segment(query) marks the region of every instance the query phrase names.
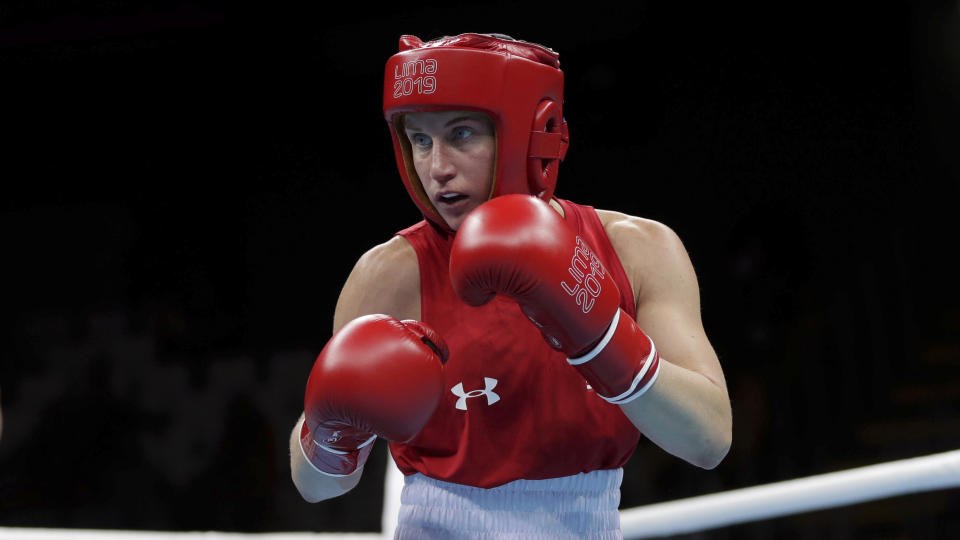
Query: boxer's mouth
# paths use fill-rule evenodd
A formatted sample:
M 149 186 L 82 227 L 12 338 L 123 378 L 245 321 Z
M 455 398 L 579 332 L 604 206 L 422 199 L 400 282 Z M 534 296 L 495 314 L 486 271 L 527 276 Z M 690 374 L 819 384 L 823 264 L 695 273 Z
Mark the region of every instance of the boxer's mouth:
M 468 195 L 461 193 L 453 192 L 439 193 L 436 198 L 439 203 L 448 204 L 453 204 L 465 199 L 468 198 Z

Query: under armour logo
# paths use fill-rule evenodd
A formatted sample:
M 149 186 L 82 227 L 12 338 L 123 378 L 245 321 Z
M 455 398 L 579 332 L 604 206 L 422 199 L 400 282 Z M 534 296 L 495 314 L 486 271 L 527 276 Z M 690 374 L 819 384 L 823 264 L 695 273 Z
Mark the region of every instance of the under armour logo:
M 452 393 L 459 397 L 455 407 L 460 410 L 467 410 L 466 399 L 475 397 L 486 396 L 488 406 L 493 404 L 500 400 L 500 396 L 492 391 L 496 386 L 498 382 L 496 379 L 484 377 L 485 388 L 482 390 L 473 390 L 467 393 L 464 390 L 462 382 L 457 384 L 450 389 Z

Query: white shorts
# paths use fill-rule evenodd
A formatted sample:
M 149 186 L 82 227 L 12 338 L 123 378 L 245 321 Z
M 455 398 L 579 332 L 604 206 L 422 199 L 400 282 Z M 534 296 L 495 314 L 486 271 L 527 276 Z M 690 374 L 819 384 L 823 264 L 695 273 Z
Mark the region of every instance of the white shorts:
M 405 477 L 395 539 L 588 539 L 597 540 L 622 539 L 619 517 L 620 487 L 623 476 L 623 469 L 615 469 L 544 480 L 519 480 L 495 488 L 485 489 L 440 481 L 418 474 Z

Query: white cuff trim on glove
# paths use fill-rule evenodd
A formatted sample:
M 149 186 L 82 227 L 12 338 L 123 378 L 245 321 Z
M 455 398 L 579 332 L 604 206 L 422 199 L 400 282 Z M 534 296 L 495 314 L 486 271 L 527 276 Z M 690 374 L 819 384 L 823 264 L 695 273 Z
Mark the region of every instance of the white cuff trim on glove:
M 342 455 L 349 454 L 357 450 L 359 450 L 372 443 L 376 439 L 376 435 L 373 435 L 367 440 L 355 449 L 351 451 L 343 451 L 330 448 L 314 441 L 317 446 L 331 453 Z
M 612 404 L 620 405 L 628 403 L 641 396 L 654 384 L 658 377 L 660 369 L 660 361 L 653 362 L 657 359 L 657 351 L 655 345 L 649 336 L 645 336 L 650 344 L 650 350 L 639 373 L 634 378 L 628 390 L 617 396 L 608 398 L 597 393 L 598 396 Z M 600 354 L 611 340 L 618 327 L 621 310 L 618 309 L 614 316 L 608 329 L 599 343 L 591 351 L 580 357 L 567 360 L 570 365 L 577 366 L 582 365 L 590 361 Z M 651 367 L 651 363 L 655 363 L 654 372 L 642 387 L 637 387 L 646 376 Z
M 310 465 L 312 469 L 324 475 L 332 477 L 345 477 L 357 471 L 346 474 L 337 474 L 328 472 L 318 468 L 313 463 L 303 446 L 303 439 L 298 437 L 299 446 L 306 462 Z M 315 445 L 323 450 L 334 454 L 343 455 L 349 454 L 350 452 L 342 451 L 329 448 L 313 441 Z M 374 435 L 359 446 L 354 451 L 361 449 L 375 441 L 378 436 Z M 356 468 L 362 468 L 362 465 L 361 465 Z
M 645 385 L 639 388 L 636 388 L 640 382 L 646 375 L 651 366 L 650 365 L 655 358 L 657 351 L 654 343 L 650 339 L 651 350 L 644 362 L 643 366 L 637 376 L 635 377 L 631 386 L 626 392 L 618 396 L 609 398 L 600 396 L 603 399 L 612 404 L 621 405 L 630 402 L 644 394 L 655 382 L 658 377 L 660 369 L 660 361 L 656 362 L 655 371 Z
M 620 314 L 621 310 L 618 308 L 609 326 L 607 331 L 601 340 L 594 349 L 582 356 L 574 359 L 568 358 L 566 359 L 570 365 L 581 365 L 591 360 L 599 354 L 606 346 L 610 341 L 615 333 L 619 322 Z

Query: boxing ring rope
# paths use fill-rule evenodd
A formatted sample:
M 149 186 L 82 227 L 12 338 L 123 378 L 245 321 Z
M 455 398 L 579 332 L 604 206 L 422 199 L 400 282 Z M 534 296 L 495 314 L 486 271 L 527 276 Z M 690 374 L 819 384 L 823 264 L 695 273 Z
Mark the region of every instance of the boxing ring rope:
M 946 452 L 791 480 L 621 510 L 621 525 L 625 539 L 653 538 L 694 532 L 742 523 L 843 506 L 906 494 L 960 487 L 960 450 Z M 402 476 L 391 462 L 387 469 L 381 533 L 324 534 L 312 533 L 271 533 L 249 534 L 210 532 L 170 532 L 0 528 L 0 540 L 321 540 L 341 540 L 391 538 L 396 525 Z
M 960 449 L 949 452 L 879 464 L 830 473 L 639 507 L 621 511 L 621 525 L 625 539 L 652 538 L 687 533 L 747 522 L 842 506 L 900 495 L 956 487 L 960 486 Z

